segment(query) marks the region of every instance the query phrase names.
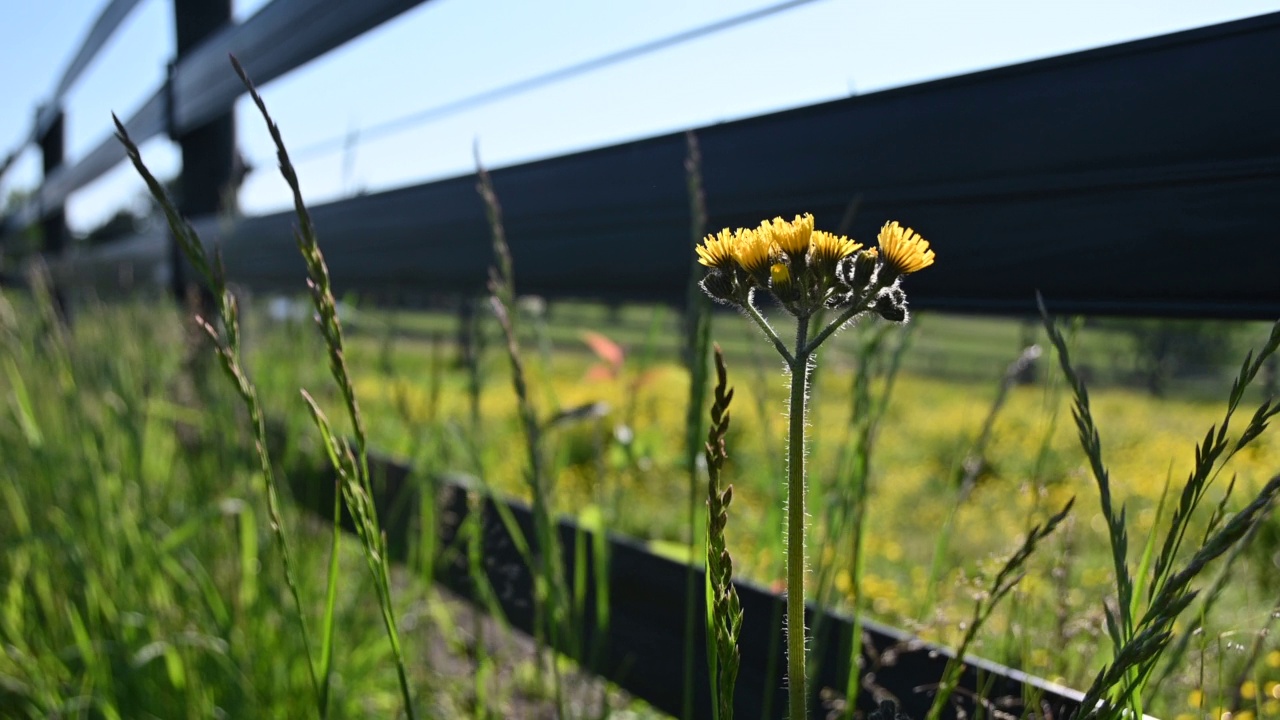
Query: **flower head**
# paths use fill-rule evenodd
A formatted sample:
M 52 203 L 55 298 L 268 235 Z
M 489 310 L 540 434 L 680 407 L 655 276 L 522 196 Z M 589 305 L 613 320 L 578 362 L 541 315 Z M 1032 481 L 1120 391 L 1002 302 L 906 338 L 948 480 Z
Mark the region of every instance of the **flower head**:
M 902 228 L 897 221 L 885 223 L 879 234 L 878 239 L 880 251 L 885 267 L 889 268 L 895 275 L 903 275 L 915 272 L 932 265 L 934 261 L 934 252 L 929 249 L 929 243 L 910 228 Z
M 783 252 L 793 257 L 802 257 L 809 249 L 811 236 L 814 228 L 814 217 L 807 213 L 803 215 L 797 215 L 793 221 L 788 222 L 777 216 L 771 221 L 764 221 L 758 231 L 774 244 Z
M 733 249 L 737 238 L 727 228 L 714 235 L 707 235 L 702 244 L 695 247 L 699 263 L 705 266 L 713 268 L 719 268 L 731 265 L 734 260 Z
M 814 230 L 810 240 L 812 261 L 816 264 L 833 264 L 857 251 L 862 245 L 846 237 L 819 230 Z
M 756 230 L 744 229 L 735 233 L 735 241 L 733 245 L 734 258 L 742 269 L 755 277 L 767 277 L 771 259 L 772 243 L 767 235 Z

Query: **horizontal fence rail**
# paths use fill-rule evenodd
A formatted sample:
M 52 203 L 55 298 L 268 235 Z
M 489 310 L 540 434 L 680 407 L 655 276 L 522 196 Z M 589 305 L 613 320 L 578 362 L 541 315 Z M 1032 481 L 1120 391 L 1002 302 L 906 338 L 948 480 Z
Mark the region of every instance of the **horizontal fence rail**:
M 79 48 L 77 53 L 60 78 L 51 101 L 52 106 L 59 104 L 71 87 L 107 43 L 114 33 L 138 4 L 141 0 L 111 0 L 93 25 Z M 47 128 L 47 114 L 41 113 L 38 117 L 35 135 L 40 136 Z
M 610 535 L 605 542 L 607 560 L 600 562 L 598 537 L 568 520 L 560 520 L 559 529 L 566 579 L 584 568 L 585 590 L 579 638 L 561 650 L 592 671 L 663 711 L 678 716 L 683 710 L 683 664 L 672 659 L 685 656 L 685 594 L 690 580 L 697 586 L 697 618 L 704 618 L 703 571 L 650 553 L 634 541 Z M 421 533 L 419 512 L 424 487 L 437 489 L 438 536 L 443 560 L 436 568 L 436 581 L 484 608 L 461 543 L 461 528 L 474 513 L 479 513 L 484 559 L 483 573 L 510 625 L 531 634 L 534 624 L 533 579 L 495 505 L 501 502 L 536 552 L 532 513 L 521 503 L 476 494 L 473 484 L 455 479 L 432 483 L 411 478 L 409 467 L 383 457 L 371 458 L 375 486 L 383 489 L 375 499 L 392 558 L 404 562 Z M 880 700 L 893 699 L 910 717 L 925 717 L 950 652 L 923 642 L 901 631 L 865 620 L 859 709 L 873 711 Z M 736 718 L 761 718 L 770 695 L 773 718 L 786 707 L 784 647 L 781 625 L 783 597 L 739 579 L 736 584 L 744 614 L 740 640 L 741 666 L 735 694 Z M 1019 718 L 1031 712 L 1046 718 L 1069 718 L 1078 708 L 1082 694 L 989 661 L 970 658 L 949 712 L 944 717 L 968 717 L 997 710 Z M 805 625 L 817 629 L 818 671 L 815 693 L 826 688 L 842 696 L 850 666 L 851 618 L 810 608 Z M 332 518 L 335 486 L 332 475 L 319 471 L 292 474 L 295 500 L 327 521 Z M 700 622 L 695 641 L 695 717 L 711 717 L 705 645 Z M 602 635 L 596 632 L 597 569 L 606 566 L 609 622 Z M 812 703 L 812 718 L 826 717 L 822 702 Z
M 167 84 L 154 92 L 125 122 L 132 138 L 139 144 L 166 133 L 176 137 L 228 112 L 245 89 L 228 65 L 228 54 L 233 54 L 259 83 L 265 83 L 317 58 L 427 0 L 273 0 L 242 23 L 230 23 L 173 65 Z M 78 163 L 60 168 L 45 180 L 35 198 L 0 226 L 0 236 L 29 225 L 63 204 L 70 194 L 95 180 L 126 158 L 118 140 L 109 135 L 90 150 Z M 93 43 L 104 43 L 103 32 L 114 30 L 137 1 L 113 0 L 97 23 L 71 66 L 87 65 L 93 53 L 85 53 Z M 37 130 L 52 122 L 52 110 L 42 110 Z M 58 90 L 75 79 L 70 70 Z M 104 129 L 111 125 L 103 118 Z
M 869 243 L 884 220 L 898 219 L 933 240 L 938 266 L 910 282 L 913 306 L 977 312 L 1034 313 L 1037 291 L 1059 312 L 1270 318 L 1280 314 L 1276 198 L 1280 196 L 1280 94 L 1257 92 L 1280 74 L 1280 13 L 698 129 L 711 228 L 751 225 L 764 215 L 814 212 L 821 227 L 833 228 L 854 204 L 853 237 Z M 548 295 L 683 302 L 691 253 L 682 134 L 673 134 L 493 171 L 522 292 Z M 363 292 L 393 299 L 396 293 L 471 291 L 480 287 L 490 260 L 488 227 L 469 175 L 345 200 L 312 209 L 338 290 Z M 303 276 L 291 236 L 292 214 L 283 213 L 224 222 L 206 219 L 207 238 L 221 246 L 231 278 L 252 288 L 295 293 Z M 127 249 L 80 254 L 59 270 L 74 283 L 87 279 L 108 286 L 123 274 L 144 278 L 162 246 L 141 240 Z

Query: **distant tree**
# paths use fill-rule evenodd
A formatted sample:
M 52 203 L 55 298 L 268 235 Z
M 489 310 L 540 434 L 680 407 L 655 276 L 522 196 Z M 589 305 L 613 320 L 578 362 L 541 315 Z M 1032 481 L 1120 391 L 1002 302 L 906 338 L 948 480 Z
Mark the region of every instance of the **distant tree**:
M 126 208 L 117 211 L 107 220 L 86 234 L 81 241 L 85 245 L 96 246 L 134 236 L 143 231 L 148 226 L 148 217 L 137 214 L 130 209 Z
M 10 260 L 17 259 L 38 251 L 43 247 L 43 237 L 39 223 L 33 223 L 13 234 L 0 240 L 0 256 Z M 16 188 L 9 191 L 0 207 L 0 226 L 6 225 L 9 217 L 23 207 L 34 193 L 33 189 Z
M 1123 333 L 1129 337 L 1136 375 L 1153 395 L 1162 396 L 1168 391 L 1169 384 L 1173 379 L 1201 374 L 1233 362 L 1237 359 L 1238 325 L 1227 321 L 1205 320 L 1141 319 L 1104 320 L 1100 325 Z

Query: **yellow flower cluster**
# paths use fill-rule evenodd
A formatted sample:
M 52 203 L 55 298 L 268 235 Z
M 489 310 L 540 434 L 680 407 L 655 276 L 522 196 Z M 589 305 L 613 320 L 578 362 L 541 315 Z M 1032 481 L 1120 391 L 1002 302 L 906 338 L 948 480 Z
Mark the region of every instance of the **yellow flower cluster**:
M 807 317 L 821 308 L 853 308 L 850 314 L 872 310 L 891 321 L 904 322 L 907 316 L 905 296 L 897 282 L 900 277 L 932 265 L 935 257 L 927 242 L 911 229 L 905 229 L 895 222 L 887 223 L 879 234 L 879 248 L 866 248 L 847 237 L 815 229 L 813 215 L 804 213 L 787 222 L 778 216 L 754 228 L 724 229 L 707 237 L 696 248 L 699 263 L 710 269 L 700 286 L 714 300 L 740 307 L 750 307 L 755 289 L 768 290 L 785 309 L 798 317 Z
M 813 216 L 808 213 L 796 216 L 792 221 L 785 221 L 780 217 L 765 221 L 755 228 L 740 228 L 732 232 L 727 228 L 706 237 L 696 249 L 700 264 L 712 268 L 730 268 L 736 265 L 752 275 L 760 275 L 777 260 L 786 257 L 795 262 L 803 261 L 811 265 L 831 265 L 853 254 L 864 246 L 846 237 L 815 229 Z M 933 264 L 935 256 L 927 241 L 910 228 L 903 228 L 897 221 L 885 223 L 878 236 L 879 254 L 886 266 L 897 276 L 914 273 Z
M 753 275 L 759 275 L 772 266 L 772 261 L 786 256 L 794 262 L 806 262 L 810 264 L 832 264 L 856 252 L 862 245 L 842 236 L 814 229 L 813 215 L 807 214 L 795 216 L 793 221 L 786 221 L 779 217 L 764 222 L 756 228 L 740 228 L 731 232 L 727 228 L 709 236 L 696 249 L 701 265 L 713 268 L 739 267 Z

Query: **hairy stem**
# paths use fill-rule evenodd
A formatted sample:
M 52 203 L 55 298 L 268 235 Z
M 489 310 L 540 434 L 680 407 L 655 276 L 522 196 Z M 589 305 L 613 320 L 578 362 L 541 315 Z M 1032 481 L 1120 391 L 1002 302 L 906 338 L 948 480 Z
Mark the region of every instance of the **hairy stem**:
M 797 321 L 795 354 L 789 361 L 791 376 L 789 414 L 787 534 L 787 607 L 786 620 L 788 660 L 789 716 L 793 720 L 806 719 L 806 634 L 804 621 L 805 601 L 805 430 L 811 349 L 806 347 L 808 328 L 808 317 L 798 317 Z

